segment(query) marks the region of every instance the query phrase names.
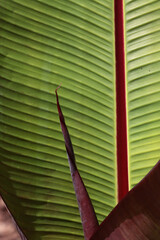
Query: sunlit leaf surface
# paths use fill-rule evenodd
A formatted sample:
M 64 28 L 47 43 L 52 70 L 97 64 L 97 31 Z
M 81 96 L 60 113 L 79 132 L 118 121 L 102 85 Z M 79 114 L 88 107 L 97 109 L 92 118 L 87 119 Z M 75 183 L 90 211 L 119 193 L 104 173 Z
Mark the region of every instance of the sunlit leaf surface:
M 0 183 L 1 193 L 19 224 L 28 238 L 32 240 L 45 239 L 78 239 L 84 239 L 76 200 L 72 184 L 62 135 L 59 124 L 54 91 L 62 81 L 62 87 L 59 92 L 61 104 L 71 136 L 78 166 L 94 205 L 100 223 L 116 204 L 116 164 L 115 143 L 116 139 L 115 126 L 115 101 L 114 26 L 113 5 L 112 1 L 59 1 L 43 0 L 39 1 L 23 0 L 0 0 L 0 38 L 1 46 L 0 50 L 1 94 L 1 120 Z
M 130 188 L 140 181 L 155 164 L 160 158 L 160 83 L 160 1 L 148 0 L 135 1 L 127 0 L 125 2 L 125 17 L 126 39 L 126 64 L 127 84 L 128 116 L 129 158 Z
M 116 137 L 116 128 L 115 69 L 114 6 L 112 0 L 80 0 L 61 0 L 0 0 L 0 110 L 1 114 L 0 119 L 0 192 L 17 221 L 29 240 L 47 239 L 62 240 L 83 240 L 83 234 L 76 200 L 71 180 L 63 138 L 59 124 L 54 91 L 61 82 L 63 87 L 59 90 L 60 101 L 73 144 L 78 168 L 93 202 L 98 219 L 101 222 L 113 208 L 117 201 Z M 160 137 L 160 46 L 159 42 L 160 36 L 160 2 L 153 0 L 124 1 L 125 19 L 126 88 L 128 128 L 129 168 L 130 188 L 136 184 L 160 158 L 160 152 L 159 147 Z

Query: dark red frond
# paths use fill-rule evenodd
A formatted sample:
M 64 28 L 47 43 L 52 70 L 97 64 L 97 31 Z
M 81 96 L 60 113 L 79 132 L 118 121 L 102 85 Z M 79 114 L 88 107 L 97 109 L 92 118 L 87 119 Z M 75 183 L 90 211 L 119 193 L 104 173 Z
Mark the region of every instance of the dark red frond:
M 80 213 L 83 228 L 85 239 L 85 240 L 89 240 L 90 238 L 98 228 L 99 225 L 96 216 L 94 209 L 88 194 L 81 177 L 78 171 L 75 160 L 75 157 L 70 137 L 65 121 L 59 102 L 57 91 L 58 87 L 56 90 L 57 105 L 59 116 L 61 127 L 65 142 L 66 149 L 68 157 L 72 179 L 76 195 Z
M 92 236 L 91 240 L 160 240 L 160 160 L 153 169 L 147 174 L 145 178 L 130 191 L 120 202 L 103 222 L 99 227 L 96 233 Z

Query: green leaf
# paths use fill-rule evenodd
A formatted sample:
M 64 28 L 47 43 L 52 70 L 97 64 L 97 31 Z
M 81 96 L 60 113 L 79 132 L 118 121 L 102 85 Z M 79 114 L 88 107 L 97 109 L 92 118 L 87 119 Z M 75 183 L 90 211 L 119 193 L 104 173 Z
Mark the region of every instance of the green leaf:
M 147 1 L 132 1 L 126 0 L 125 9 L 126 48 L 126 67 L 127 87 L 128 121 L 128 137 L 129 157 L 130 189 L 141 180 L 160 158 L 160 79 L 160 44 L 159 40 L 160 36 L 160 30 L 159 25 L 160 21 L 159 17 L 160 11 L 159 9 L 160 5 L 159 1 L 155 1 L 151 0 Z
M 16 221 L 29 240 L 47 239 L 70 239 L 83 240 L 83 234 L 77 205 L 66 156 L 64 143 L 59 124 L 54 91 L 62 81 L 62 87 L 60 91 L 61 104 L 71 136 L 76 156 L 77 165 L 93 203 L 99 222 L 102 222 L 117 203 L 117 174 L 116 151 L 116 108 L 115 75 L 114 5 L 113 1 L 98 0 L 94 1 L 88 0 L 77 1 L 73 0 L 63 1 L 53 0 L 0 0 L 0 85 L 1 89 L 0 94 L 1 115 L 0 120 L 0 191 Z M 129 162 L 130 188 L 136 184 L 157 161 L 160 157 L 159 143 L 160 127 L 160 111 L 159 107 L 160 91 L 160 65 L 159 60 L 160 54 L 159 36 L 159 1 L 149 0 L 126 1 L 124 2 L 125 14 L 125 35 L 127 98 Z
M 0 0 L 1 8 L 0 12 L 1 26 L 1 114 L 1 169 L 0 173 L 1 193 L 16 220 L 28 239 L 78 239 L 84 239 L 77 205 L 71 181 L 65 150 L 58 119 L 54 92 L 56 87 L 62 82 L 61 96 L 61 103 L 71 135 L 76 155 L 77 164 L 94 205 L 97 216 L 100 222 L 105 218 L 115 205 L 117 200 L 116 193 L 116 148 L 115 143 L 116 139 L 115 124 L 115 87 L 114 40 L 113 3 L 104 1 L 99 2 L 83 1 L 66 1 L 4 1 Z

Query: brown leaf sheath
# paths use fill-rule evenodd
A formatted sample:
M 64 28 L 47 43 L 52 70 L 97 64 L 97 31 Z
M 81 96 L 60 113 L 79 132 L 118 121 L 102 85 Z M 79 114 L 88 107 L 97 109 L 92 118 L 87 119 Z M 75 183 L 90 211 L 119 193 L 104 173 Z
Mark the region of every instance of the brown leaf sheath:
M 88 194 L 81 177 L 78 171 L 75 160 L 75 157 L 70 137 L 65 121 L 59 102 L 57 91 L 59 87 L 55 90 L 57 101 L 57 105 L 61 127 L 65 142 L 65 145 L 68 157 L 72 179 L 73 184 L 78 204 L 82 223 L 84 234 L 85 240 L 89 240 L 94 233 L 98 228 L 99 224 L 92 204 Z

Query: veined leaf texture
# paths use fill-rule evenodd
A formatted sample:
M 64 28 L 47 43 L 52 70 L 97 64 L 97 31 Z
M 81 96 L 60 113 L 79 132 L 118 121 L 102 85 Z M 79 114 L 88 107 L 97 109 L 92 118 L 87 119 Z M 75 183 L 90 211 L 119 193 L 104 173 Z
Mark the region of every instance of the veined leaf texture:
M 72 140 L 78 167 L 93 203 L 99 222 L 102 222 L 117 203 L 117 182 L 116 103 L 116 78 L 114 0 L 80 0 L 55 1 L 47 0 L 0 0 L 0 83 L 1 125 L 0 136 L 1 140 L 0 161 L 0 192 L 17 222 L 29 240 L 48 239 L 82 240 L 83 234 L 78 209 L 67 162 L 64 143 L 59 124 L 54 91 L 62 81 L 62 87 L 59 91 L 61 105 Z M 160 2 L 152 0 L 125 0 L 123 4 L 124 22 L 125 77 L 126 87 L 128 154 L 129 189 L 141 180 L 144 176 L 160 158 L 160 66 Z

